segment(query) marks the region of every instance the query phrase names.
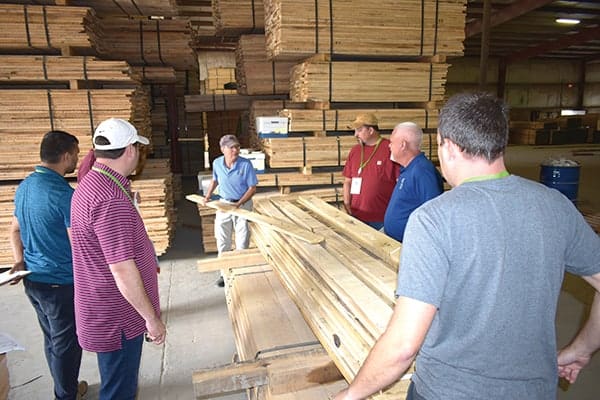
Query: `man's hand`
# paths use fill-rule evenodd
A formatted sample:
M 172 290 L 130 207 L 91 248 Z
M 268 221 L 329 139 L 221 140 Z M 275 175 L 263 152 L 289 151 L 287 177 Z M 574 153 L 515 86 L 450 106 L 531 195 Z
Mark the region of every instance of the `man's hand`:
M 345 389 L 341 391 L 332 399 L 335 400 L 352 400 L 348 393 L 348 389 Z
M 575 350 L 570 347 L 568 347 L 558 352 L 558 376 L 565 379 L 570 383 L 574 383 L 576 380 L 580 371 L 588 364 L 591 358 L 591 354 L 578 354 Z
M 14 263 L 12 268 L 10 270 L 10 274 L 22 271 L 26 270 L 25 269 L 25 264 L 22 260 L 18 262 Z M 10 285 L 15 285 L 19 283 L 23 278 L 23 276 L 15 278 L 10 282 Z
M 164 343 L 166 335 L 166 328 L 160 318 L 157 317 L 150 321 L 146 321 L 147 337 L 154 343 L 158 345 Z

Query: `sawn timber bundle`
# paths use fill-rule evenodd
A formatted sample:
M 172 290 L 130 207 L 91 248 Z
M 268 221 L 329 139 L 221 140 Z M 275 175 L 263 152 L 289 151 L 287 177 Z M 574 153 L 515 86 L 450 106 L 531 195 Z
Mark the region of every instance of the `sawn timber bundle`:
M 399 256 L 401 244 L 361 223 L 315 197 L 301 197 L 295 201 L 284 200 L 256 201 L 255 211 L 299 226 L 325 238 L 325 243 L 311 244 L 294 237 L 270 229 L 268 225 L 255 223 L 251 224 L 252 233 L 257 247 L 275 270 L 310 327 L 346 379 L 350 382 L 358 371 L 369 351 L 386 327 L 393 310 Z M 374 399 L 404 399 L 409 384 L 408 375 Z
M 345 61 L 333 62 L 308 60 L 297 65 L 291 70 L 290 100 L 301 102 L 311 101 L 320 102 L 421 102 L 442 101 L 444 96 L 446 76 L 449 64 L 443 63 L 391 62 L 357 62 Z
M 265 0 L 265 33 L 269 58 L 277 60 L 298 60 L 320 53 L 334 55 L 387 58 L 405 56 L 463 55 L 463 47 L 466 6 L 466 0 L 382 0 L 370 3 L 363 0 L 333 1 L 325 0 Z

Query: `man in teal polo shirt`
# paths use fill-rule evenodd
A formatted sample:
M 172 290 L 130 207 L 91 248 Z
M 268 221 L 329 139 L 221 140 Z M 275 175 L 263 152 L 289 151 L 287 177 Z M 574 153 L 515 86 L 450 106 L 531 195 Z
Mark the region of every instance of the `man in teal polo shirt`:
M 20 184 L 15 195 L 15 210 L 10 231 L 10 240 L 15 262 L 12 271 L 28 270 L 32 272 L 23 279 L 26 294 L 38 315 L 38 321 L 43 333 L 46 359 L 54 382 L 54 399 L 78 399 L 87 389 L 87 384 L 83 382 L 78 386 L 78 379 L 82 350 L 78 343 L 75 327 L 73 271 L 70 238 L 70 212 L 73 189 L 63 176 L 74 171 L 77 163 L 79 151 L 78 139 L 71 134 L 61 131 L 49 131 L 43 138 L 40 149 L 41 164 L 35 167 L 35 171 Z

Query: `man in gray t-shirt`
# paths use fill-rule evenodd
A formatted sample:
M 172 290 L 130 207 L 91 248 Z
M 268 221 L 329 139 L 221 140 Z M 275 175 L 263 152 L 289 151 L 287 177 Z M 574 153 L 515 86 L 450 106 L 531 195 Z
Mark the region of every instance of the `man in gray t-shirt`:
M 443 174 L 453 189 L 418 208 L 409 219 L 403 244 L 397 290 L 398 299 L 389 326 L 376 344 L 350 387 L 338 395 L 335 399 L 363 399 L 397 380 L 416 357 L 416 368 L 407 399 L 536 399 L 543 400 L 555 398 L 558 375 L 574 382 L 580 369 L 587 364 L 593 352 L 600 347 L 600 302 L 598 292 L 588 322 L 570 346 L 556 356 L 555 317 L 558 298 L 565 270 L 579 275 L 600 291 L 600 240 L 570 201 L 557 191 L 508 173 L 503 158 L 508 136 L 507 110 L 502 102 L 488 94 L 461 94 L 451 98 L 441 111 L 438 129 L 438 152 Z

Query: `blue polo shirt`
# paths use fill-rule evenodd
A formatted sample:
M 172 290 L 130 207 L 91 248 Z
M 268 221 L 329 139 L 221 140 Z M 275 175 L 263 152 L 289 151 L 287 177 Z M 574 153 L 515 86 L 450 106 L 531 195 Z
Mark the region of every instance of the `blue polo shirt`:
M 34 173 L 30 174 L 18 187 L 15 196 L 15 208 L 14 215 L 19 222 L 21 239 L 24 249 L 24 258 L 26 269 L 33 272 L 26 278 L 32 281 L 54 284 L 73 284 L 72 252 L 67 230 L 70 226 L 70 219 L 71 199 L 74 191 L 64 177 L 52 170 L 42 166 L 37 166 Z
M 407 167 L 401 167 L 400 171 L 400 176 L 393 191 L 384 217 L 384 232 L 389 236 L 401 242 L 402 242 L 407 222 L 411 213 L 423 203 L 437 196 L 443 192 L 443 181 L 441 176 L 433 164 L 425 157 L 424 153 L 421 153 L 411 161 Z
M 231 169 L 226 167 L 224 156 L 220 156 L 213 161 L 213 179 L 217 181 L 219 185 L 219 194 L 221 198 L 228 200 L 239 200 L 249 188 L 258 184 L 258 180 L 253 166 L 250 160 L 238 156 Z

